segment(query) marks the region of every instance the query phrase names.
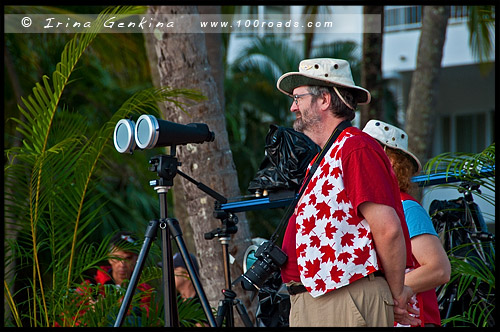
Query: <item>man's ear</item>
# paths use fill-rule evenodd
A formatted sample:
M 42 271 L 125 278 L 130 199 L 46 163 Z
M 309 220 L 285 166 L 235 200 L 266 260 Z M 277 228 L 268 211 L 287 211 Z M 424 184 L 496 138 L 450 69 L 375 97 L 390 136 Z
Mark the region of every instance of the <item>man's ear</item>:
M 321 98 L 322 102 L 320 104 L 320 109 L 323 111 L 325 111 L 329 109 L 330 108 L 331 100 L 331 96 L 330 94 L 326 92 L 322 92 L 322 94 Z

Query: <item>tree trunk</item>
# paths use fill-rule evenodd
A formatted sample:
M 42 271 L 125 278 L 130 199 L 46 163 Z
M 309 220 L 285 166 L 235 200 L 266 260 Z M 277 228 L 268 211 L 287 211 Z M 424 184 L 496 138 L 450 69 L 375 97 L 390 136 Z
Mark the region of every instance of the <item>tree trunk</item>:
M 431 139 L 431 135 L 433 131 L 433 121 L 431 121 L 432 110 L 436 102 L 436 95 L 441 65 L 443 50 L 446 34 L 447 23 L 450 11 L 449 6 L 424 6 L 422 28 L 418 49 L 416 68 L 412 76 L 411 87 L 409 94 L 409 100 L 406 117 L 406 130 L 409 136 L 409 147 L 424 164 L 429 156 Z
M 361 105 L 360 128 L 363 128 L 370 119 L 387 120 L 383 118 L 382 106 L 383 104 L 383 86 L 381 66 L 382 60 L 383 26 L 383 20 L 384 6 L 363 6 L 365 32 L 363 35 L 363 48 L 361 76 L 361 86 L 370 91 L 372 99 L 370 103 L 366 105 Z M 371 16 L 366 16 L 367 14 L 376 15 L 380 15 L 381 21 L 381 28 L 380 33 L 368 33 L 365 31 L 371 31 L 373 24 Z
M 423 6 L 423 16 L 422 29 L 418 48 L 416 68 L 412 76 L 411 87 L 409 94 L 409 101 L 406 116 L 406 131 L 409 136 L 409 148 L 420 160 L 423 166 L 430 157 L 432 139 L 434 128 L 434 119 L 431 118 L 436 102 L 436 95 L 438 87 L 438 81 L 440 73 L 443 50 L 446 34 L 447 23 L 450 13 L 450 6 Z
M 199 122 L 206 123 L 215 134 L 215 141 L 198 144 L 189 144 L 177 147 L 176 156 L 181 163 L 180 170 L 226 197 L 239 196 L 236 171 L 228 140 L 224 112 L 220 98 L 224 93 L 218 93 L 217 85 L 212 76 L 210 65 L 208 61 L 205 37 L 203 33 L 164 33 L 160 36 L 147 35 L 147 40 L 153 44 L 146 47 L 154 47 L 157 63 L 151 68 L 159 73 L 158 79 L 161 86 L 199 90 L 208 99 L 185 108 L 189 115 L 166 103 L 163 113 L 166 120 L 182 124 Z M 222 226 L 221 221 L 213 217 L 214 199 L 199 189 L 192 183 L 177 175 L 173 187 L 175 203 L 174 208 L 175 215 L 183 228 L 184 237 L 186 237 L 184 229 L 188 223 L 191 227 L 197 256 L 199 260 L 201 283 L 212 307 L 217 307 L 218 301 L 224 297 L 221 291 L 225 286 L 222 246 L 218 239 L 206 240 L 204 234 Z M 242 261 L 245 250 L 251 244 L 249 228 L 245 216 L 240 214 L 237 233 L 232 235 L 229 245 L 230 254 L 236 259 L 230 269 L 232 281 L 242 273 Z M 177 14 L 198 15 L 197 6 L 150 6 L 147 13 L 155 15 L 158 21 L 171 21 L 170 16 Z M 253 315 L 250 305 L 250 294 L 237 287 L 238 298 L 244 303 L 251 315 Z M 238 315 L 234 315 L 238 324 Z
M 225 111 L 224 82 L 224 73 L 223 52 L 222 35 L 218 33 L 208 33 L 204 34 L 206 47 L 207 50 L 208 62 L 211 68 L 211 73 L 216 83 L 219 101 L 223 112 Z M 221 10 L 220 6 L 197 6 L 200 15 L 217 15 L 221 16 Z

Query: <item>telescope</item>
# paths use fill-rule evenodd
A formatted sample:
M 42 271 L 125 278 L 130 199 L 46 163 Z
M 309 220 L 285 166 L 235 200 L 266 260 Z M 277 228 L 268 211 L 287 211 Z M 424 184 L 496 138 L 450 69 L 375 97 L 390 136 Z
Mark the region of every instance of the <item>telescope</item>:
M 113 137 L 116 150 L 121 153 L 132 153 L 137 148 L 144 150 L 159 147 L 182 145 L 194 143 L 212 142 L 215 137 L 214 133 L 210 131 L 207 125 L 202 123 L 192 123 L 184 125 L 164 120 L 160 120 L 153 116 L 144 114 L 139 117 L 136 123 L 129 119 L 122 119 L 116 123 Z

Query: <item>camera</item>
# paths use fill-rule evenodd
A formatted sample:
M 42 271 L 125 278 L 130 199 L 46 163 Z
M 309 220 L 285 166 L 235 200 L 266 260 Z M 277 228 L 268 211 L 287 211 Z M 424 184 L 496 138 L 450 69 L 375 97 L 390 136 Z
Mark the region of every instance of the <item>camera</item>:
M 287 255 L 277 246 L 273 242 L 267 241 L 259 246 L 255 252 L 255 256 L 256 260 L 250 268 L 246 272 L 236 279 L 234 283 L 240 282 L 244 290 L 259 290 L 272 273 L 278 271 L 280 267 L 286 263 L 287 259 Z

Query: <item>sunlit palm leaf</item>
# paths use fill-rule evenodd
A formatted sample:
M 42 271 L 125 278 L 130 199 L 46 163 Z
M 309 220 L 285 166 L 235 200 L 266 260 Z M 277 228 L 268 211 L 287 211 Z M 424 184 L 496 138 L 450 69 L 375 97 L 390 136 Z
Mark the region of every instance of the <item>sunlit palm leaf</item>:
M 424 167 L 424 174 L 429 175 L 444 172 L 446 177 L 457 177 L 463 181 L 468 181 L 479 185 L 493 192 L 495 191 L 495 143 L 493 143 L 481 152 L 476 154 L 468 153 L 443 153 L 429 160 Z M 494 205 L 494 198 L 486 194 L 476 193 L 482 198 Z M 458 188 L 459 184 L 447 184 L 447 186 Z M 481 172 L 488 170 L 488 177 L 484 177 Z
M 457 290 L 457 296 L 456 301 L 464 301 L 471 298 L 471 303 L 467 304 L 469 309 L 462 314 L 443 320 L 442 324 L 452 324 L 456 326 L 487 326 L 492 322 L 494 309 L 495 279 L 495 256 L 494 243 L 483 241 L 479 243 L 467 243 L 452 247 L 449 253 L 449 257 L 452 268 L 450 281 L 441 289 L 442 293 L 449 287 L 456 284 Z M 456 177 L 460 180 L 476 184 L 495 193 L 495 142 L 488 147 L 478 154 L 462 153 L 447 153 L 441 154 L 430 160 L 424 167 L 424 171 L 427 175 L 444 172 L 447 177 Z M 478 195 L 491 204 L 495 204 L 494 197 L 476 191 L 473 195 Z M 455 185 L 451 183 L 438 185 L 438 187 L 454 187 L 459 189 L 460 184 Z M 488 177 L 484 177 L 484 170 L 487 170 Z

